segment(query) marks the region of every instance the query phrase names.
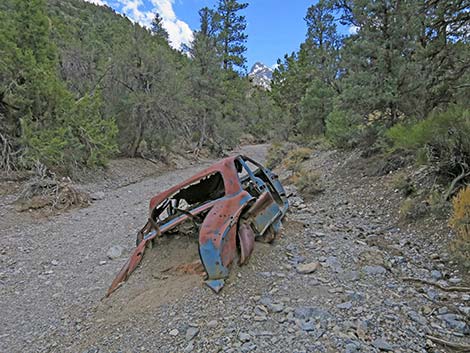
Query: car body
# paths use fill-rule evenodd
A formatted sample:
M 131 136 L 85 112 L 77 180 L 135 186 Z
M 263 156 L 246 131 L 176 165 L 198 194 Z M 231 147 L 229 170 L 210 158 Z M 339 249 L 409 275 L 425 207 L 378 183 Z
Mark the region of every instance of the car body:
M 271 243 L 280 229 L 281 221 L 288 209 L 287 197 L 283 187 L 274 173 L 248 157 L 240 155 L 226 158 L 179 184 L 153 197 L 150 202 L 148 222 L 137 235 L 137 245 L 130 257 L 117 276 L 108 291 L 108 296 L 122 284 L 135 269 L 142 259 L 146 248 L 158 237 L 178 231 L 183 224 L 193 224 L 198 233 L 199 254 L 206 273 L 206 284 L 216 292 L 220 291 L 228 275 L 231 264 L 238 258 L 240 265 L 247 262 L 253 250 L 255 239 Z

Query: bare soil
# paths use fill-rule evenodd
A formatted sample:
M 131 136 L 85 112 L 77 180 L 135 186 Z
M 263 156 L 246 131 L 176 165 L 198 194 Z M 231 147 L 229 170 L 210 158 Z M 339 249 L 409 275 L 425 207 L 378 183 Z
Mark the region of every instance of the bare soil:
M 151 196 L 188 177 L 208 165 L 210 161 L 121 184 L 117 178 L 105 188 L 101 180 L 87 186 L 90 192 L 105 190 L 105 196 L 87 208 L 74 210 L 46 219 L 20 218 L 7 202 L 0 207 L 3 217 L 0 226 L 0 285 L 2 326 L 0 330 L 0 352 L 349 352 L 453 352 L 452 348 L 438 344 L 430 338 L 438 337 L 454 344 L 470 345 L 469 319 L 470 293 L 445 291 L 428 284 L 404 281 L 405 276 L 450 286 L 468 286 L 468 274 L 459 272 L 447 251 L 446 244 L 452 235 L 445 222 L 429 219 L 407 225 L 399 219 L 398 209 L 403 197 L 393 188 L 393 173 L 374 177 L 367 169 L 367 162 L 354 153 L 317 151 L 304 167 L 320 172 L 325 191 L 307 202 L 289 185 L 291 207 L 280 237 L 272 244 L 257 243 L 249 263 L 241 268 L 234 265 L 227 285 L 218 296 L 203 285 L 198 259 L 196 237 L 182 234 L 162 239 L 146 254 L 141 266 L 122 287 L 109 298 L 104 298 L 107 288 L 135 245 L 135 234 L 145 222 L 148 202 Z M 242 152 L 260 161 L 265 159 L 267 145 L 243 147 Z M 106 253 L 113 244 L 124 248 L 123 255 L 113 261 L 106 257 Z M 310 274 L 299 274 L 299 265 L 319 262 L 320 267 Z M 2 202 L 12 201 L 13 196 L 2 196 Z

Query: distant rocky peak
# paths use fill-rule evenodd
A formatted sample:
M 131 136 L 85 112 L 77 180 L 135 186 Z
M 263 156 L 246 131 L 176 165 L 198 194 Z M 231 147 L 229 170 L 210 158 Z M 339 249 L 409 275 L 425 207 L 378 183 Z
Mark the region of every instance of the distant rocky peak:
M 256 62 L 253 66 L 249 74 L 248 75 L 252 81 L 254 85 L 261 87 L 268 90 L 270 89 L 272 79 L 273 75 L 273 70 L 264 64 L 260 62 Z

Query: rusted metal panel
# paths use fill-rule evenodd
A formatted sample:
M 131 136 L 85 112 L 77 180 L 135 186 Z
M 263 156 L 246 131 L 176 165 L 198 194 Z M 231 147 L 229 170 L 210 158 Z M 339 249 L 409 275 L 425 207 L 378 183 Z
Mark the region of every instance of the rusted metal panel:
M 269 228 L 272 237 L 279 231 L 280 221 L 287 211 L 288 205 L 284 190 L 273 173 L 259 164 L 244 156 L 235 156 L 227 158 L 173 187 L 153 197 L 150 202 L 149 213 L 149 220 L 137 236 L 137 246 L 126 263 L 116 277 L 108 291 L 108 296 L 122 284 L 141 262 L 146 248 L 156 238 L 162 236 L 189 220 L 193 221 L 199 232 L 199 254 L 206 273 L 206 284 L 218 293 L 229 274 L 229 269 L 234 260 L 239 256 L 239 264 L 247 262 L 253 250 L 255 237 L 262 236 Z M 255 171 L 251 171 L 244 161 L 249 161 L 258 166 Z M 178 208 L 181 200 L 187 205 L 186 209 Z M 239 177 L 244 167 L 248 175 Z

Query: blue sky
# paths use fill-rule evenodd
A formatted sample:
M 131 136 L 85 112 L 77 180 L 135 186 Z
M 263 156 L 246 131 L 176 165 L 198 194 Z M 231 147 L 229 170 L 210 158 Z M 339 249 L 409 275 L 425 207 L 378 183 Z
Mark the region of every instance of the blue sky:
M 289 1 L 271 0 L 255 0 L 253 1 L 246 1 L 250 4 L 242 13 L 246 16 L 247 22 L 247 31 L 248 37 L 247 48 L 248 70 L 255 62 L 259 61 L 269 66 L 273 66 L 276 62 L 278 58 L 282 58 L 287 53 L 298 50 L 300 43 L 305 39 L 306 29 L 304 18 L 308 7 L 315 2 L 311 0 L 293 0 Z M 176 0 L 174 7 L 175 11 L 179 17 L 190 25 L 192 29 L 199 27 L 198 9 L 205 6 L 212 7 L 218 2 L 215 0 Z
M 282 58 L 285 54 L 298 50 L 300 43 L 305 39 L 306 29 L 304 18 L 308 7 L 317 1 L 311 0 L 292 0 L 288 1 L 274 0 L 253 0 L 248 2 L 250 6 L 241 13 L 246 16 L 248 37 L 247 48 L 248 70 L 255 62 L 259 61 L 269 66 L 273 66 L 278 58 Z M 189 43 L 192 38 L 192 31 L 198 29 L 199 25 L 198 9 L 206 6 L 212 8 L 218 0 L 85 0 L 100 5 L 107 5 L 124 14 L 133 20 L 145 25 L 149 24 L 155 12 L 159 12 L 164 20 L 164 25 L 169 33 L 171 42 L 174 47 L 178 47 L 183 43 Z

